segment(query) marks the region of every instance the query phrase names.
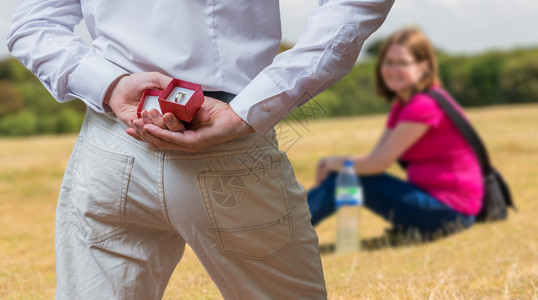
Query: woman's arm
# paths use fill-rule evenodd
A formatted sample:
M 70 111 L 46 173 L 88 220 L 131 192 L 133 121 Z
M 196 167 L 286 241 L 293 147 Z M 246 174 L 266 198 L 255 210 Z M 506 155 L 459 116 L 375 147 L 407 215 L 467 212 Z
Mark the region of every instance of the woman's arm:
M 377 150 L 382 147 L 389 137 L 393 131 L 393 129 L 386 127 L 385 128 L 382 134 L 372 152 Z
M 348 158 L 353 159 L 356 173 L 362 175 L 372 175 L 382 173 L 393 163 L 411 146 L 425 134 L 429 127 L 426 123 L 402 122 L 396 126 L 394 130 L 386 129 L 382 135 L 378 143 L 372 152 L 365 156 L 353 156 Z M 349 157 L 328 157 L 321 160 L 318 164 L 318 169 L 316 179 L 318 184 L 332 171 L 338 172 L 342 169 L 343 161 Z
M 330 166 L 343 165 L 343 161 L 348 157 L 331 156 L 333 157 L 326 157 L 318 161 L 316 172 L 316 177 L 315 179 L 316 185 L 319 185 L 328 175 L 332 170 L 328 168 L 330 163 Z M 375 147 L 374 146 L 374 151 L 382 146 L 393 130 L 385 126 L 385 128 Z M 357 155 L 356 159 L 360 158 Z
M 380 173 L 384 171 L 393 163 L 411 146 L 425 134 L 429 127 L 426 123 L 402 122 L 396 126 L 396 128 L 390 132 L 385 141 L 377 147 L 366 157 L 351 157 L 354 161 L 357 174 L 366 175 L 371 175 Z

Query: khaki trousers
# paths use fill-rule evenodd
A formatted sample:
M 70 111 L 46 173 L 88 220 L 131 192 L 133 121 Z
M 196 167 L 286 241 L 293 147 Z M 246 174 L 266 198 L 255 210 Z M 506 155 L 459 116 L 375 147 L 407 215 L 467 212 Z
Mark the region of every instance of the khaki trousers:
M 297 181 L 285 153 L 279 151 L 273 130 L 264 136 L 254 134 L 195 153 L 157 150 L 126 135 L 125 125 L 110 114 L 98 114 L 89 109 L 64 176 L 59 198 L 56 227 L 57 299 L 160 299 L 172 273 L 182 256 L 186 242 L 190 245 L 225 299 L 326 299 L 326 294 L 316 233 L 311 225 L 305 190 Z

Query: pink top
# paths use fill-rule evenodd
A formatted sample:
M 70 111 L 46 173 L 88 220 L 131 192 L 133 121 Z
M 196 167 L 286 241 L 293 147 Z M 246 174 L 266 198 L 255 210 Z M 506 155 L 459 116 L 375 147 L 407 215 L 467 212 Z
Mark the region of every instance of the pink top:
M 412 122 L 428 124 L 429 128 L 425 134 L 402 154 L 401 158 L 409 163 L 407 170 L 408 181 L 421 188 L 437 199 L 459 212 L 470 215 L 477 215 L 480 209 L 483 192 L 483 182 L 479 163 L 472 149 L 467 143 L 445 113 L 429 95 L 423 94 L 416 94 L 406 103 L 399 100 L 394 103 L 390 112 L 387 122 L 387 127 L 392 129 L 402 122 Z M 448 97 L 450 102 L 455 105 L 459 111 L 463 113 L 461 108 L 444 90 L 436 89 Z

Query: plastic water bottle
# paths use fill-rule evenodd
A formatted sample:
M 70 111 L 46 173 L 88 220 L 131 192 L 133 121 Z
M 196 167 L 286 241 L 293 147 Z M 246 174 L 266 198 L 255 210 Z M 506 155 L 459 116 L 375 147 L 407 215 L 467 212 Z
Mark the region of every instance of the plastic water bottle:
M 337 222 L 336 253 L 346 253 L 355 252 L 360 250 L 360 242 L 359 219 L 360 208 L 363 203 L 363 195 L 362 188 L 360 181 L 355 173 L 353 161 L 345 160 L 343 169 L 336 178 L 336 193 L 335 197 L 337 212 Z

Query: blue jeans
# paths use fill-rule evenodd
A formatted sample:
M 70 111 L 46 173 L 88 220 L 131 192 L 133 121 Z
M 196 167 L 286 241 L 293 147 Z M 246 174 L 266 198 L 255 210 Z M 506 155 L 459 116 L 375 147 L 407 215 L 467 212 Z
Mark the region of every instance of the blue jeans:
M 387 221 L 392 223 L 393 229 L 405 233 L 411 230 L 417 230 L 422 234 L 429 234 L 440 233 L 447 234 L 457 230 L 469 227 L 474 223 L 475 217 L 460 213 L 439 201 L 415 185 L 387 174 L 360 177 L 364 194 L 364 206 Z M 331 173 L 318 187 L 311 189 L 308 193 L 308 201 L 312 217 L 311 221 L 314 226 L 330 215 L 336 210 L 334 202 L 336 173 Z

